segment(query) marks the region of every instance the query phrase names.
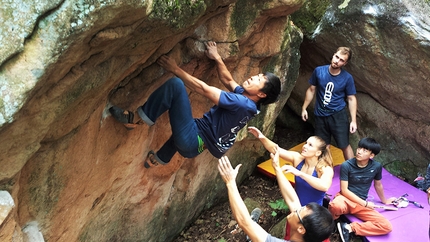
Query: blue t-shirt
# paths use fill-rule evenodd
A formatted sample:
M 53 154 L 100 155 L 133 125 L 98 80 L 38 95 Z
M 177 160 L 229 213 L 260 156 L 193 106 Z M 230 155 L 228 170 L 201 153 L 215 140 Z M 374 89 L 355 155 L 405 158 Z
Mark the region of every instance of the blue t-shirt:
M 329 69 L 329 65 L 323 65 L 325 66 L 320 66 L 315 69 L 309 81 L 310 85 L 316 86 L 316 99 L 315 108 L 314 112 L 316 116 L 330 116 L 335 113 L 345 108 L 346 104 L 345 100 L 347 96 L 356 94 L 356 88 L 355 90 L 354 80 L 351 74 L 346 71 L 342 69 L 339 75 L 334 76 L 330 74 Z
M 231 148 L 235 141 L 238 132 L 253 118 L 258 114 L 259 110 L 255 102 L 241 94 L 245 91 L 241 86 L 237 86 L 233 92 L 228 92 L 222 91 L 220 97 L 219 103 L 211 108 L 210 111 L 204 114 L 203 118 L 196 119 L 196 123 L 199 130 L 199 135 L 204 142 L 206 147 L 214 157 L 221 158 L 227 150 Z
M 382 180 L 382 165 L 378 162 L 373 160 L 369 160 L 368 164 L 365 168 L 358 167 L 355 157 L 346 161 L 341 164 L 340 173 L 340 181 L 348 181 L 348 190 L 349 190 L 362 199 L 366 200 L 368 195 L 369 190 L 374 179 L 375 180 Z
M 315 202 L 319 204 L 319 205 L 323 205 L 323 201 L 325 193 L 324 191 L 321 191 L 314 188 L 307 182 L 299 176 L 295 176 L 295 189 L 298 196 L 300 200 L 302 206 L 306 205 L 311 202 Z M 296 169 L 301 170 L 305 162 L 304 159 L 296 168 Z M 318 175 L 316 170 L 316 168 L 312 174 L 313 177 L 318 177 Z

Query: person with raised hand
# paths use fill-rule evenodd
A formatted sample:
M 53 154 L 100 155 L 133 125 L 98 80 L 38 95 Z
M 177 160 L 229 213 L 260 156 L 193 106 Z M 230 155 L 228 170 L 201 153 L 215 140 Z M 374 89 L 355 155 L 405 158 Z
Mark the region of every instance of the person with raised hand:
M 283 159 L 292 163 L 292 165 L 288 165 L 284 167 L 286 172 L 295 175 L 295 189 L 301 201 L 302 205 L 304 205 L 310 202 L 315 202 L 322 205 L 325 192 L 330 188 L 334 174 L 333 167 L 333 161 L 330 150 L 328 149 L 324 140 L 317 136 L 312 136 L 307 139 L 302 148 L 301 152 L 287 150 L 279 147 L 279 156 Z M 263 145 L 268 152 L 272 150 L 278 145 L 266 137 L 260 130 L 252 126 L 248 127 L 248 131 L 256 137 Z
M 291 212 L 287 217 L 287 221 L 291 224 L 290 229 L 291 238 L 287 241 L 294 242 L 319 242 L 328 238 L 334 229 L 334 221 L 329 211 L 325 208 L 315 203 L 310 203 L 303 207 L 293 187 L 284 175 L 284 171 L 279 165 L 279 148 L 275 147 L 271 153 L 272 163 L 275 170 L 278 183 L 283 197 Z M 223 180 L 227 187 L 229 200 L 233 215 L 239 226 L 253 242 L 284 242 L 288 240 L 276 238 L 271 235 L 258 224 L 252 220 L 244 202 L 241 197 L 236 183 L 236 179 L 241 163 L 234 168 L 232 167 L 228 157 L 225 156 L 219 159 L 218 169 Z
M 285 165 L 283 168 L 286 173 L 292 173 L 295 177 L 295 188 L 302 205 L 305 205 L 311 202 L 315 202 L 322 206 L 326 192 L 330 188 L 334 174 L 333 165 L 333 160 L 329 149 L 324 140 L 317 136 L 311 136 L 306 141 L 302 148 L 301 152 L 287 150 L 279 147 L 279 154 L 281 158 L 292 163 L 292 165 Z M 264 147 L 269 151 L 273 150 L 278 145 L 262 134 L 260 130 L 252 126 L 248 127 L 248 131 L 261 141 Z M 289 224 L 286 223 L 285 239 L 289 239 Z

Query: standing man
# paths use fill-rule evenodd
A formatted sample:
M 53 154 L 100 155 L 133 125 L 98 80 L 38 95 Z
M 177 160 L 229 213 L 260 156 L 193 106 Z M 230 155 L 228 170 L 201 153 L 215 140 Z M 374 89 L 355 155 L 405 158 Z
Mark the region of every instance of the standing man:
M 379 212 L 374 210 L 375 206 L 373 202 L 367 200 L 369 190 L 373 181 L 375 190 L 383 204 L 390 204 L 397 198 L 393 197 L 388 199 L 385 198 L 382 182 L 382 165 L 373 159 L 380 151 L 380 144 L 376 142 L 373 138 L 364 138 L 359 141 L 356 153 L 356 157 L 346 161 L 341 164 L 340 175 L 340 191 L 329 205 L 329 210 L 336 220 L 341 214 L 352 214 L 364 222 L 354 222 L 349 224 L 340 222 L 337 224 L 340 235 L 343 242 L 348 242 L 351 233 L 362 236 L 383 235 L 392 231 L 392 224 L 383 216 Z
M 228 91 L 211 86 L 186 72 L 177 65 L 174 59 L 167 56 L 162 56 L 156 61 L 159 65 L 176 76 L 167 81 L 150 95 L 145 104 L 137 108 L 138 120 L 133 121 L 134 113 L 130 111 L 125 111 L 118 107 L 114 106 L 109 109 L 113 117 L 128 128 L 134 128 L 136 124 L 145 123 L 150 126 L 154 125 L 159 116 L 168 110 L 172 133 L 171 138 L 156 152 L 150 151 L 144 164 L 146 168 L 159 164 L 166 165 L 178 151 L 183 157 L 190 158 L 195 157 L 207 149 L 214 157 L 221 158 L 227 150 L 231 148 L 235 141 L 238 132 L 253 118 L 259 113 L 260 105 L 265 105 L 275 102 L 278 98 L 281 88 L 280 78 L 271 73 L 259 74 L 251 77 L 244 81 L 241 86 L 235 81 L 225 65 L 217 50 L 216 43 L 211 41 L 206 43 L 206 56 L 215 61 L 219 78 Z M 185 86 L 207 98 L 215 104 L 202 118 L 193 118 L 187 91 Z
M 219 159 L 218 169 L 222 178 L 226 184 L 227 188 L 230 205 L 233 215 L 241 229 L 245 232 L 252 242 L 320 242 L 328 238 L 334 229 L 334 221 L 329 211 L 324 207 L 313 202 L 301 207 L 300 200 L 291 184 L 284 175 L 284 169 L 279 166 L 279 147 L 275 147 L 271 154 L 272 164 L 275 170 L 278 183 L 283 197 L 291 212 L 287 217 L 287 220 L 290 225 L 290 240 L 288 241 L 274 237 L 262 228 L 259 224 L 254 222 L 251 218 L 244 202 L 241 197 L 236 184 L 236 177 L 241 166 L 240 164 L 234 168 L 231 165 L 229 159 L 225 156 Z
M 331 136 L 333 136 L 338 147 L 343 151 L 344 159 L 347 160 L 354 157 L 353 151 L 349 143 L 349 132 L 355 133 L 357 129 L 356 119 L 357 103 L 355 95 L 356 93 L 353 76 L 341 68 L 352 59 L 352 52 L 350 48 L 346 47 L 339 47 L 332 57 L 331 64 L 317 67 L 309 80 L 310 86 L 307 90 L 304 102 L 302 108 L 302 118 L 305 122 L 308 118 L 307 108 L 311 102 L 316 92 L 316 100 L 314 113 L 315 115 L 315 135 L 323 138 L 327 144 L 331 144 Z M 346 110 L 346 104 L 345 99 L 347 99 L 351 122 L 349 122 Z

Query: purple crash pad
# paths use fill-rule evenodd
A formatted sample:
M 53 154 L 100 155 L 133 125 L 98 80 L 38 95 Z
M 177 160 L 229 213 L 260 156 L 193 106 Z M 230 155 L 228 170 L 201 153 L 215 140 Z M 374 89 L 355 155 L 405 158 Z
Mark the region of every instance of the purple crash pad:
M 425 208 L 419 208 L 411 203 L 406 208 L 400 208 L 396 211 L 392 211 L 379 209 L 377 210 L 392 223 L 393 228 L 392 232 L 386 235 L 378 236 L 366 236 L 367 241 L 374 242 L 385 241 L 394 241 L 392 242 L 403 241 L 422 242 L 429 241 L 429 207 L 426 193 L 401 180 L 384 169 L 383 168 L 382 181 L 384 189 L 385 198 L 395 197 L 399 197 L 406 193 L 409 194 L 407 198 L 411 201 L 415 201 L 421 204 Z M 340 182 L 339 178 L 340 170 L 340 165 L 334 167 L 334 175 L 333 182 L 327 194 L 331 195 L 331 200 L 340 190 Z M 381 204 L 372 184 L 369 193 L 369 198 L 373 197 L 375 204 Z M 345 215 L 352 222 L 360 222 L 360 220 L 352 215 Z

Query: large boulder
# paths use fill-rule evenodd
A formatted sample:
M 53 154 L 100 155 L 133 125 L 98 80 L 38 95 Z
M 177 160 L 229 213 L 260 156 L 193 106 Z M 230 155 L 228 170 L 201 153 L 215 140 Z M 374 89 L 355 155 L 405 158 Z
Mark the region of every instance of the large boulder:
M 141 163 L 149 150 L 158 148 L 170 135 L 168 115 L 161 116 L 154 127 L 141 126 L 129 132 L 105 111 L 113 104 L 129 109 L 135 109 L 144 103 L 150 93 L 171 76 L 155 63 L 162 54 L 172 55 L 184 69 L 211 85 L 221 87 L 212 61 L 204 56 L 204 41 L 216 40 L 221 54 L 236 80 L 240 82 L 252 75 L 265 71 L 273 72 L 281 77 L 284 88 L 281 98 L 277 103 L 264 108 L 252 124 L 261 128 L 269 137 L 273 136 L 275 119 L 288 99 L 298 75 L 300 53 L 301 33 L 289 20 L 289 15 L 301 6 L 305 0 L 264 1 L 256 0 L 158 1 L 22 1 L 4 4 L 0 12 L 3 22 L 0 33 L 0 101 L 0 189 L 10 193 L 16 203 L 0 227 L 0 235 L 8 240 L 21 241 L 28 231 L 35 231 L 31 237 L 55 241 L 170 241 L 199 215 L 202 210 L 226 199 L 226 189 L 217 172 L 217 160 L 206 151 L 195 159 L 185 159 L 177 154 L 167 166 L 145 169 Z M 234 164 L 243 163 L 239 177 L 239 182 L 250 174 L 256 165 L 256 160 L 264 151 L 259 142 L 252 138 L 243 129 L 234 147 L 227 153 Z M 194 93 L 189 94 L 195 117 L 199 117 L 213 105 L 206 99 Z
M 357 116 L 358 124 L 358 132 L 351 136 L 351 146 L 356 147 L 359 139 L 366 136 L 373 137 L 382 144 L 382 151 L 376 158 L 392 173 L 406 178 L 410 181 L 415 178 L 418 172 L 424 173 L 429 162 L 430 144 L 429 140 L 430 134 L 430 112 L 430 87 L 429 83 L 430 69 L 430 5 L 429 1 L 423 0 L 410 1 L 404 0 L 367 1 L 362 0 L 354 1 L 332 0 L 327 6 L 326 10 L 321 19 L 317 24 L 310 17 L 307 22 L 303 19 L 304 15 L 297 11 L 294 15 L 295 22 L 309 23 L 302 26 L 314 26 L 313 30 L 306 34 L 301 49 L 301 60 L 300 75 L 295 88 L 287 104 L 300 115 L 309 77 L 316 66 L 328 64 L 339 46 L 350 46 L 353 51 L 353 57 L 345 68 L 354 76 L 357 90 L 358 112 Z M 313 10 L 310 8 L 303 8 L 299 11 Z M 307 3 L 310 7 L 315 5 Z M 308 111 L 313 110 L 313 105 Z M 320 1 L 310 1 L 315 3 Z

